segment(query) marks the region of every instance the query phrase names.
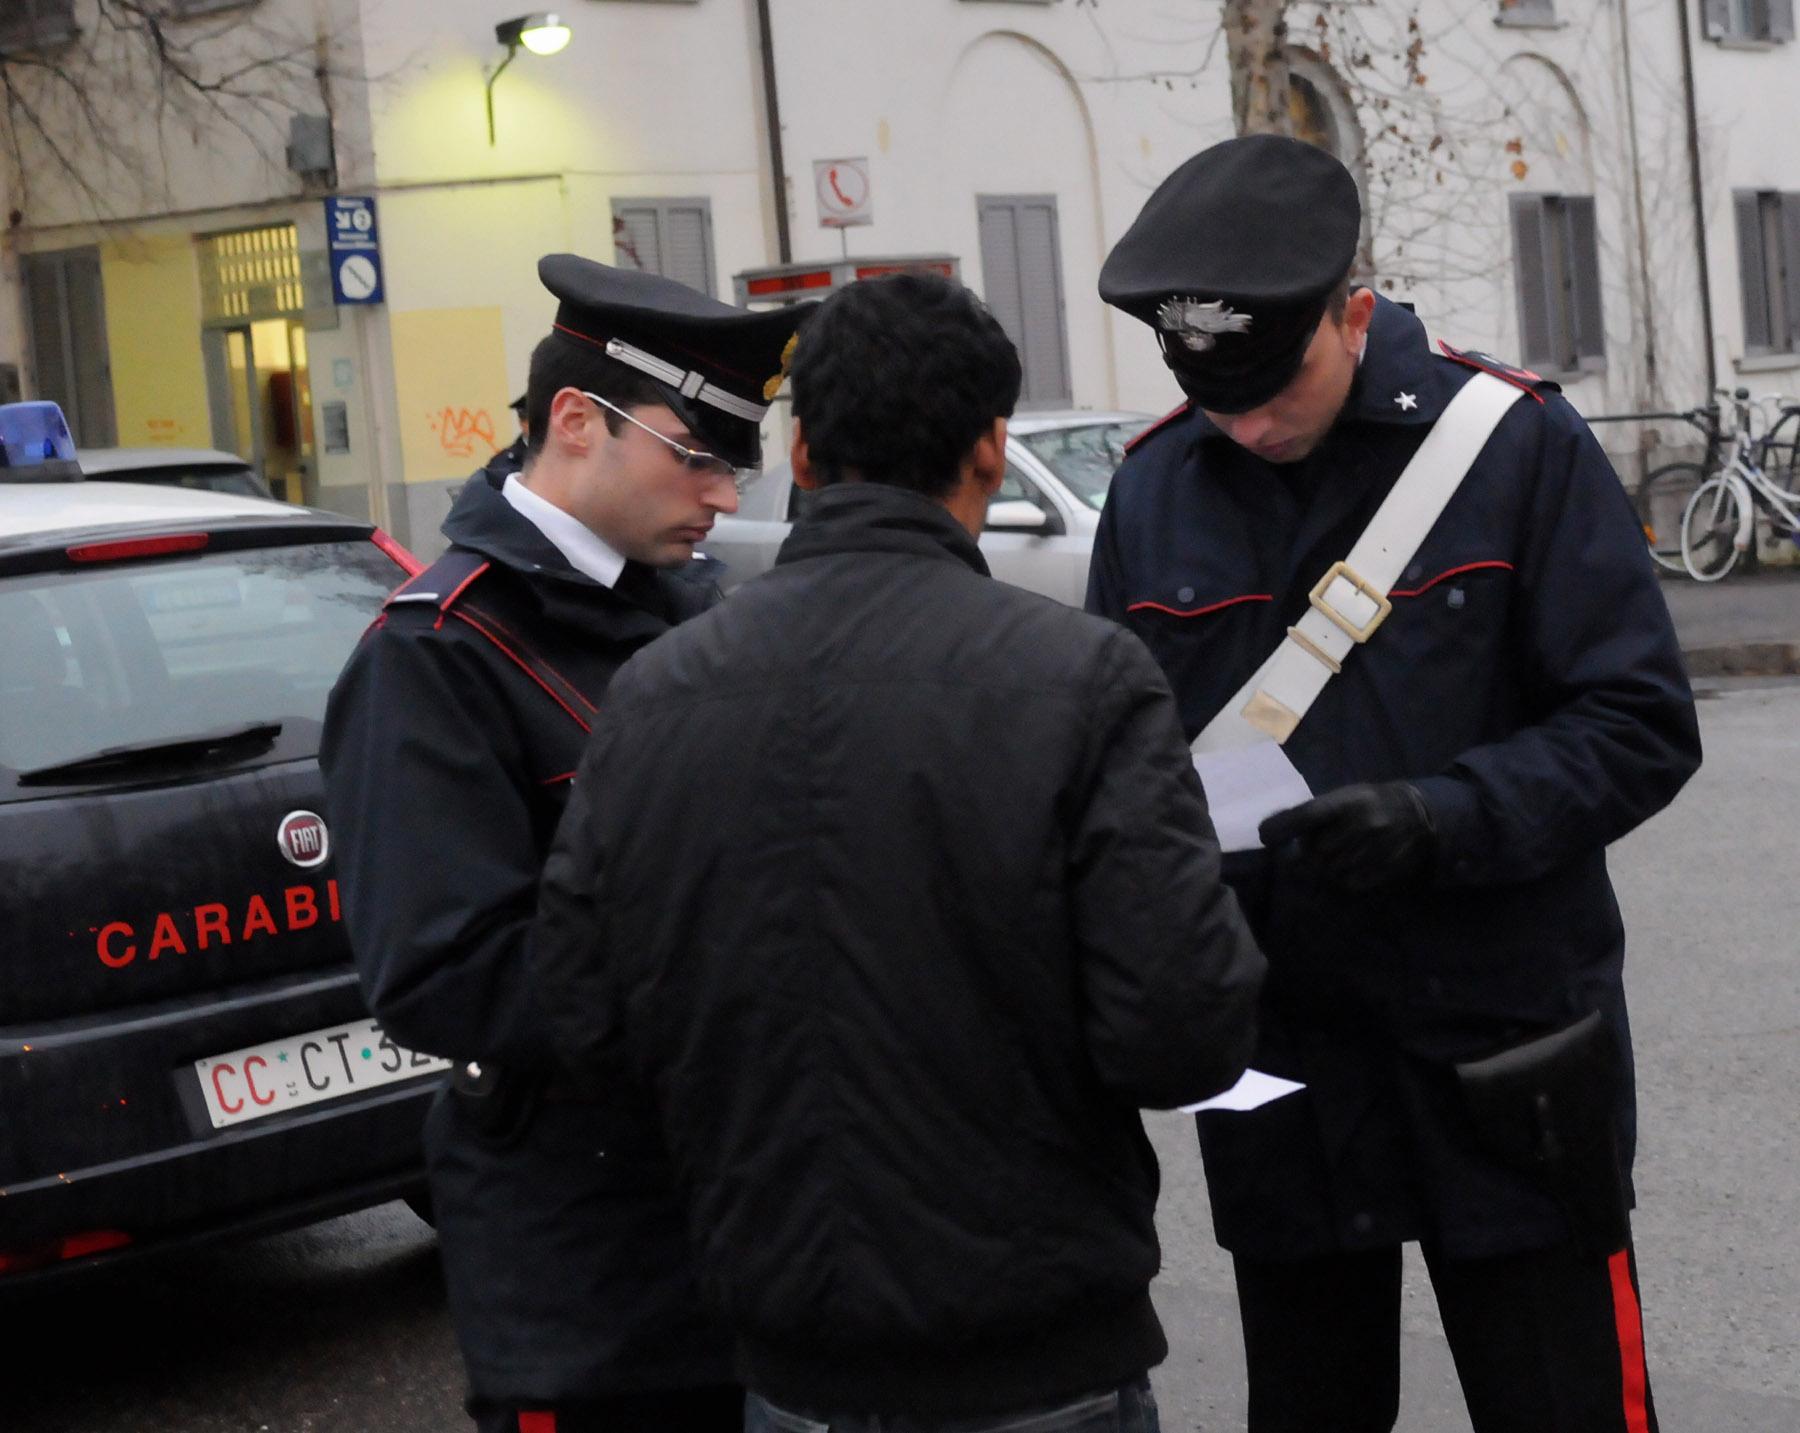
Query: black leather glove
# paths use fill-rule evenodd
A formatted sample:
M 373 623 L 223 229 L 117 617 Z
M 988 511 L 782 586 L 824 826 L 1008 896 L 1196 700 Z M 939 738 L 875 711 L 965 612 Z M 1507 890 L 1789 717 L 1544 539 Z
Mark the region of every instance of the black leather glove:
M 1267 848 L 1295 841 L 1301 858 L 1314 864 L 1328 881 L 1347 889 L 1362 891 L 1399 884 L 1425 875 L 1435 863 L 1439 839 L 1429 807 L 1416 787 L 1404 781 L 1347 786 L 1267 817 L 1259 826 L 1259 837 Z

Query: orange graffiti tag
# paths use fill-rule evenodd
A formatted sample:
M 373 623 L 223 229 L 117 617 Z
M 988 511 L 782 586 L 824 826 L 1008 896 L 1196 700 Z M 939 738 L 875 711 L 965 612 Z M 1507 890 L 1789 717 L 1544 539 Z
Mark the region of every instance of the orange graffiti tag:
M 474 410 L 446 406 L 439 412 L 431 415 L 428 420 L 446 454 L 464 458 L 474 456 L 479 452 L 491 452 L 498 448 L 493 419 L 486 409 Z

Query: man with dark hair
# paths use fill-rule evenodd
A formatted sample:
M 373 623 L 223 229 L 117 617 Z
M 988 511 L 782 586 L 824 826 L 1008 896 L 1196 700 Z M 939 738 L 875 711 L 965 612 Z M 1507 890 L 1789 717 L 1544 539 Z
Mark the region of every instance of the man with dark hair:
M 1417 318 L 1347 279 L 1362 235 L 1357 185 L 1337 159 L 1303 142 L 1266 135 L 1227 141 L 1183 164 L 1155 193 L 1102 268 L 1101 297 L 1150 325 L 1189 403 L 1138 442 L 1114 480 L 1097 535 L 1087 605 L 1142 636 L 1173 683 L 1185 727 L 1205 763 L 1287 758 L 1317 796 L 1263 821 L 1260 849 L 1226 856 L 1226 870 L 1271 961 L 1256 1065 L 1306 1083 L 1304 1092 L 1244 1115 L 1203 1114 L 1198 1122 L 1217 1237 L 1234 1257 L 1248 1363 L 1250 1433 L 1382 1433 L 1398 1416 L 1401 1246 L 1421 1243 L 1476 1433 L 1647 1433 L 1654 1428 L 1626 1209 L 1635 1122 L 1622 974 L 1623 934 L 1603 850 L 1671 800 L 1700 761 L 1695 716 L 1672 628 L 1631 509 L 1602 450 L 1552 382 L 1478 354 L 1431 350 Z
M 482 1433 L 660 1433 L 740 1427 L 743 1393 L 732 1383 L 724 1331 L 701 1311 L 647 1095 L 615 1073 L 581 1091 L 557 1075 L 546 1011 L 526 978 L 530 923 L 543 861 L 608 679 L 629 655 L 710 603 L 715 591 L 690 573 L 692 553 L 718 513 L 736 510 L 738 477 L 760 461 L 760 423 L 799 315 L 737 311 L 667 280 L 560 255 L 542 260 L 539 276 L 560 301 L 554 330 L 533 353 L 528 388 L 529 452 L 519 475 L 476 474 L 461 492 L 444 526 L 449 552 L 398 591 L 347 666 L 329 703 L 322 755 L 348 928 L 369 1005 L 399 1042 L 456 1060 L 452 1082 L 426 1122 L 430 1184 L 452 1312 L 471 1382 L 471 1411 Z
M 753 1429 L 992 1428 L 1148 1433 L 1157 1423 L 1146 1373 L 1167 1351 L 1147 1290 L 1160 1262 L 1153 1219 L 1158 1172 L 1135 1110 L 1204 1099 L 1241 1074 L 1262 963 L 1218 877 L 1218 849 L 1165 685 L 1139 643 L 1113 626 L 990 579 L 975 539 L 1005 468 L 1005 425 L 1019 391 L 1020 365 L 999 326 L 964 288 L 935 277 L 899 275 L 856 284 L 828 300 L 804 328 L 794 363 L 794 471 L 818 495 L 767 574 L 627 664 L 610 691 L 549 864 L 534 948 L 559 1045 L 572 1067 L 601 1079 L 619 1050 L 651 1089 L 687 1201 L 704 1294 L 735 1328 Z

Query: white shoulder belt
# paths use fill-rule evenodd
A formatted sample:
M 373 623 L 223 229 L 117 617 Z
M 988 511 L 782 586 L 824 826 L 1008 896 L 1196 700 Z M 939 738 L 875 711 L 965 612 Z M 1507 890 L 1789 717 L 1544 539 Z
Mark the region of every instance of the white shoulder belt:
M 1480 372 L 1452 398 L 1346 558 L 1332 565 L 1311 591 L 1309 609 L 1270 656 L 1191 744 L 1195 754 L 1239 748 L 1263 741 L 1285 742 L 1356 646 L 1368 640 L 1391 612 L 1390 592 L 1463 481 L 1502 418 L 1526 390 Z

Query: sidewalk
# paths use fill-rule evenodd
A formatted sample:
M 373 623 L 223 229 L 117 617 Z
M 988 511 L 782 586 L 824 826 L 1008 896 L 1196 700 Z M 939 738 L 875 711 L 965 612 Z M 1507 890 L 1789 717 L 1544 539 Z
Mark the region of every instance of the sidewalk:
M 1800 675 L 1800 568 L 1767 566 L 1750 576 L 1734 574 L 1715 584 L 1702 584 L 1677 576 L 1666 577 L 1661 583 L 1692 677 Z

